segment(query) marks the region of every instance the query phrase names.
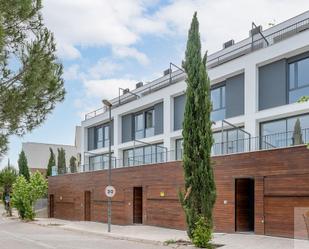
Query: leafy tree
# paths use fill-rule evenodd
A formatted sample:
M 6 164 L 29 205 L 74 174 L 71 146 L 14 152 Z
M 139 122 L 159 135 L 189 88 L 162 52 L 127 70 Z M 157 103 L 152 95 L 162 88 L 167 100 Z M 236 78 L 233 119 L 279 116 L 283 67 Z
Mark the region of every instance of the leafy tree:
M 293 138 L 293 145 L 297 145 L 304 144 L 304 142 L 302 138 L 302 131 L 300 121 L 298 117 L 297 119 L 294 126 L 293 136 L 292 140 Z
M 35 218 L 35 212 L 33 206 L 38 199 L 46 195 L 48 185 L 46 180 L 41 173 L 38 171 L 31 175 L 29 183 L 23 175 L 19 176 L 13 186 L 12 201 L 13 206 L 18 210 L 19 215 L 21 219 L 32 220 Z
M 57 159 L 58 165 L 58 174 L 65 174 L 66 172 L 66 166 L 65 151 L 63 148 L 58 149 L 58 161 Z
M 187 75 L 186 83 L 187 83 L 185 112 L 183 126 L 183 153 L 183 164 L 185 179 L 185 193 L 180 193 L 180 200 L 185 211 L 189 237 L 193 239 L 193 233 L 200 218 L 205 219 L 209 224 L 208 228 L 212 228 L 212 212 L 216 197 L 216 191 L 215 187 L 214 176 L 211 159 L 211 149 L 213 142 L 212 132 L 211 128 L 212 124 L 210 117 L 212 106 L 210 98 L 210 81 L 206 69 L 207 54 L 202 60 L 201 51 L 201 46 L 199 30 L 199 25 L 196 12 L 193 17 L 188 36 L 187 46 L 183 66 Z
M 18 163 L 19 171 L 19 175 L 23 175 L 26 179 L 28 182 L 30 178 L 30 176 L 27 160 L 26 156 L 23 150 L 22 150 L 20 154 L 19 155 Z
M 64 84 L 62 77 L 63 71 L 62 65 L 58 61 L 56 55 L 56 48 L 53 35 L 43 24 L 41 12 L 42 7 L 41 0 L 0 0 L 0 97 L 1 101 L 0 108 L 0 156 L 7 151 L 8 137 L 13 134 L 18 135 L 22 135 L 32 130 L 43 122 L 47 116 L 55 107 L 56 103 L 63 100 L 65 95 Z
M 5 196 L 7 196 L 11 194 L 13 185 L 16 180 L 17 176 L 17 172 L 16 172 L 15 168 L 8 166 L 6 167 L 0 171 L 0 186 L 3 190 L 3 194 L 2 198 L 4 203 L 5 201 Z M 9 205 L 9 210 L 7 210 L 10 216 L 12 215 L 11 207 Z
M 76 161 L 77 161 L 76 157 L 72 156 L 70 159 L 70 172 L 73 173 L 77 172 L 77 168 Z
M 48 163 L 47 169 L 46 176 L 47 177 L 52 175 L 52 167 L 55 166 L 56 166 L 55 154 L 54 153 L 52 149 L 53 148 L 49 148 L 50 152 L 50 157 Z

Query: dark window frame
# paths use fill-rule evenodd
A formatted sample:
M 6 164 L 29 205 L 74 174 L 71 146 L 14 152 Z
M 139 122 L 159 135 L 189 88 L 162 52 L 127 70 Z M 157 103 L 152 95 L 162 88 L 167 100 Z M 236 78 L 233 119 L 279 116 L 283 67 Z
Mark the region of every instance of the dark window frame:
M 288 120 L 291 119 L 295 118 L 299 118 L 303 116 L 309 116 L 309 112 L 305 113 L 304 113 L 296 115 L 289 116 L 281 118 L 279 118 L 267 121 L 261 122 L 259 124 L 259 138 L 260 150 L 262 147 L 262 137 L 263 139 L 262 130 L 262 125 L 265 124 L 280 121 L 284 120 L 285 122 L 285 133 L 291 132 L 293 131 L 288 131 Z M 309 127 L 307 128 L 303 128 L 305 129 L 309 129 Z M 279 133 L 275 133 L 273 134 L 278 134 Z M 268 136 L 272 135 L 272 134 L 268 135 Z
M 105 128 L 108 127 L 108 132 L 111 132 L 111 128 L 109 123 L 105 123 L 94 127 L 94 149 L 104 148 L 108 146 L 111 141 L 109 141 L 109 135 L 107 140 L 106 138 L 105 140 Z M 99 147 L 97 146 L 99 141 L 98 138 L 98 130 L 101 129 L 102 129 L 102 147 Z
M 133 114 L 133 121 L 134 139 L 136 139 L 136 132 L 139 131 L 143 131 L 143 135 L 142 138 L 150 137 L 154 135 L 149 136 L 145 136 L 147 135 L 147 129 L 151 129 L 155 130 L 155 110 L 154 106 L 149 108 L 148 108 L 141 111 L 137 112 Z M 139 130 L 136 130 L 136 117 L 142 114 L 143 116 L 143 129 Z M 149 127 L 149 128 L 146 127 L 147 121 L 147 112 L 149 112 L 152 111 L 153 115 L 152 114 L 153 123 L 153 127 Z
M 151 145 L 141 146 L 133 148 L 123 150 L 122 155 L 123 153 L 123 160 L 122 158 L 123 164 L 123 166 L 126 167 L 141 165 L 148 164 L 158 163 L 163 162 L 158 159 L 158 153 L 163 154 L 164 156 L 165 151 L 161 152 L 158 152 L 158 147 L 163 148 L 164 150 L 163 143 L 157 143 Z M 135 163 L 135 150 L 138 149 L 142 149 L 143 152 L 142 155 L 143 158 L 142 163 L 138 164 Z M 133 163 L 134 164 L 130 164 L 129 161 L 132 160 L 132 158 L 127 157 L 129 159 L 126 163 L 125 157 L 125 153 L 129 151 L 133 151 Z M 153 153 L 149 154 L 145 154 L 145 148 L 151 147 L 153 146 L 155 150 Z M 146 159 L 145 161 L 146 156 L 149 156 L 150 154 L 152 158 L 154 154 L 155 155 L 155 159 L 151 158 L 151 163 L 146 163 Z
M 215 109 L 212 109 L 211 113 L 219 111 L 223 111 L 224 109 L 224 116 L 223 120 L 226 116 L 226 81 L 223 81 L 223 82 L 215 84 L 216 85 L 211 86 L 210 93 L 210 99 L 211 97 L 211 92 L 215 90 L 220 89 L 220 107 Z M 223 103 L 223 87 L 224 89 L 224 106 Z M 211 98 L 211 102 L 213 105 L 213 101 Z
M 302 61 L 303 60 L 309 59 L 309 55 L 307 54 L 303 54 L 305 55 L 297 56 L 294 58 L 288 60 L 286 64 L 286 68 L 287 86 L 287 104 L 291 104 L 296 102 L 290 102 L 290 93 L 297 90 L 307 88 L 309 88 L 309 78 L 308 80 L 308 84 L 303 86 L 298 87 L 298 62 Z M 290 88 L 291 83 L 290 80 L 290 65 L 291 65 L 294 64 L 294 87 L 292 88 Z

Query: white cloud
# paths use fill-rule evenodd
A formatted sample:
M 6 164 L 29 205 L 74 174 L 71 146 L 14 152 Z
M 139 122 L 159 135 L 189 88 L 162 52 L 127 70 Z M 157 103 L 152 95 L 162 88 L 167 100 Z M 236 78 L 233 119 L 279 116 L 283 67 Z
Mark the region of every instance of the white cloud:
M 88 80 L 84 81 L 84 86 L 86 90 L 86 93 L 88 97 L 95 97 L 103 99 L 105 98 L 110 99 L 118 96 L 118 92 L 119 88 L 128 88 L 132 90 L 135 85 L 138 81 L 136 80 L 121 78 L 110 78 L 112 79 L 94 80 Z
M 144 54 L 140 52 L 136 49 L 131 47 L 115 47 L 113 50 L 114 55 L 121 58 L 134 58 L 141 64 L 146 65 L 150 62 L 149 61 L 148 57 Z
M 109 77 L 114 75 L 115 73 L 116 72 L 122 69 L 122 67 L 119 63 L 115 63 L 112 59 L 104 58 L 102 58 L 98 60 L 96 64 L 91 67 L 88 71 L 88 78 L 93 79 L 99 79 L 103 77 Z

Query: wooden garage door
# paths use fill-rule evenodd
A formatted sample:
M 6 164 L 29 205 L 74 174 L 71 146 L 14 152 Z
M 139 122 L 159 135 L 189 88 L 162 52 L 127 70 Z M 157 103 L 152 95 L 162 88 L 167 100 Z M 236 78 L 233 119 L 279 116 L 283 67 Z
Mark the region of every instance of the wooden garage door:
M 307 232 L 302 210 L 308 208 L 309 211 L 309 197 L 284 197 L 280 196 L 278 197 L 265 197 L 264 201 L 265 205 L 265 234 L 272 236 L 292 237 L 301 238 L 308 238 Z M 299 208 L 295 210 L 296 227 L 294 232 L 294 208 Z
M 309 210 L 309 174 L 304 175 L 298 175 L 280 176 L 266 177 L 264 183 L 264 201 L 265 231 L 265 235 L 287 237 L 308 238 L 308 235 L 303 215 L 304 211 Z

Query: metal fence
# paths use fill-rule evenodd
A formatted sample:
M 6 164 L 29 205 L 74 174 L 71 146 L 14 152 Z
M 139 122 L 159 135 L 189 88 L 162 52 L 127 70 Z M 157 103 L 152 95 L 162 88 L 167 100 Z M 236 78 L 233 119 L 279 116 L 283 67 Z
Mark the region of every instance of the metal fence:
M 298 133 L 293 131 L 278 133 L 256 137 L 252 137 L 221 142 L 219 143 L 214 143 L 212 149 L 212 155 L 216 156 L 239 153 L 280 148 L 289 147 L 309 143 L 309 128 L 303 129 Z M 163 163 L 171 161 L 182 160 L 183 152 L 182 148 L 178 148 L 177 150 L 163 151 L 141 155 L 137 155 L 133 157 L 123 158 L 118 158 L 112 157 L 112 168 L 120 168 L 152 164 Z M 80 167 L 80 171 L 84 172 L 108 169 L 108 156 L 106 159 L 100 162 L 90 164 L 88 163 Z
M 220 55 L 214 58 L 209 59 L 207 64 L 208 68 L 212 68 L 229 61 L 237 58 L 244 55 L 260 49 L 276 43 L 288 38 L 292 36 L 309 28 L 309 18 L 300 21 L 269 34 L 262 37 L 259 33 L 253 36 L 251 41 L 241 46 Z

